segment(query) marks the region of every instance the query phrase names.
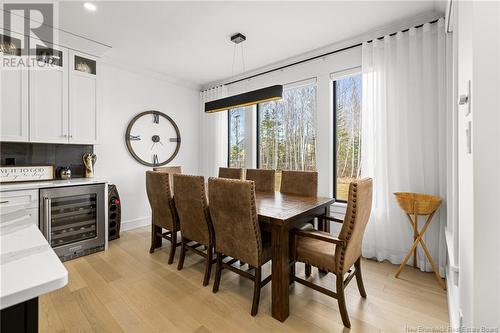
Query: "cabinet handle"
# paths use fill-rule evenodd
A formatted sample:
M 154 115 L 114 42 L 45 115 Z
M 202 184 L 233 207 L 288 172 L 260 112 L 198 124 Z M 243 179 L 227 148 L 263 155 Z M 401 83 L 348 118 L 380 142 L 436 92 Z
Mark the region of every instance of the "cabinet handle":
M 68 135 L 66 134 L 63 135 L 64 138 L 68 138 Z
M 4 201 L 0 201 L 0 204 L 9 203 L 9 201 L 7 200 L 2 200 Z
M 74 136 L 70 135 L 69 134 L 69 138 L 72 138 Z

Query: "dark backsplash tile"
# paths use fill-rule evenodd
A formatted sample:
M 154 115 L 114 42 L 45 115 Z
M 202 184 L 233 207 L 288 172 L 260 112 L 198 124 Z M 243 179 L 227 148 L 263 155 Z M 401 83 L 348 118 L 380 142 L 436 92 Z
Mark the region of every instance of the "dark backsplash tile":
M 84 167 L 82 159 L 83 154 L 88 152 L 93 154 L 93 145 L 54 144 L 34 143 L 0 142 L 0 165 L 8 165 L 15 158 L 15 165 L 54 165 L 57 171 L 61 167 L 65 167 L 70 166 L 73 178 L 84 177 Z M 60 175 L 56 170 L 56 176 Z

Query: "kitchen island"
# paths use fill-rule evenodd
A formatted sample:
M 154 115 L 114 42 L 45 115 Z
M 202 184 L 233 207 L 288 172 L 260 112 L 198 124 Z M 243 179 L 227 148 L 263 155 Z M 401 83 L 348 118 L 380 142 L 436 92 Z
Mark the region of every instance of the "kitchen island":
M 1 327 L 0 332 L 38 332 L 38 296 L 63 287 L 68 283 L 68 272 L 36 225 L 31 222 L 28 213 L 23 209 L 2 208 L 0 215 L 0 276 L 1 284 L 0 293 Z

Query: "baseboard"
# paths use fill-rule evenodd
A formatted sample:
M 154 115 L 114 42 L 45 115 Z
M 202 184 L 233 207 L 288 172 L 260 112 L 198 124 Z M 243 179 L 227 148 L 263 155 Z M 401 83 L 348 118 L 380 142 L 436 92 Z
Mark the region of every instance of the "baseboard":
M 122 221 L 121 226 L 121 231 L 125 231 L 134 229 L 150 225 L 151 223 L 151 216 L 141 218 L 124 221 Z
M 452 276 L 453 272 L 450 269 L 448 265 L 446 268 L 448 278 L 446 279 L 447 289 L 447 293 L 449 313 L 449 319 L 451 328 L 455 330 L 461 327 L 460 306 L 458 300 L 458 288 L 454 285 Z

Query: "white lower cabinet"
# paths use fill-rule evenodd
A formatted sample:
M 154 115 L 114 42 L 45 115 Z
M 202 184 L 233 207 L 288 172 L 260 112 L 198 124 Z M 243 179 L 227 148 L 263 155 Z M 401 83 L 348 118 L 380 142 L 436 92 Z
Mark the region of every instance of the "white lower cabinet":
M 0 210 L 7 209 L 16 208 L 21 209 L 25 209 L 30 216 L 30 221 L 35 225 L 39 226 L 39 221 L 38 217 L 39 211 L 38 207 L 39 193 L 38 189 L 36 190 L 20 190 L 12 191 L 0 192 Z

